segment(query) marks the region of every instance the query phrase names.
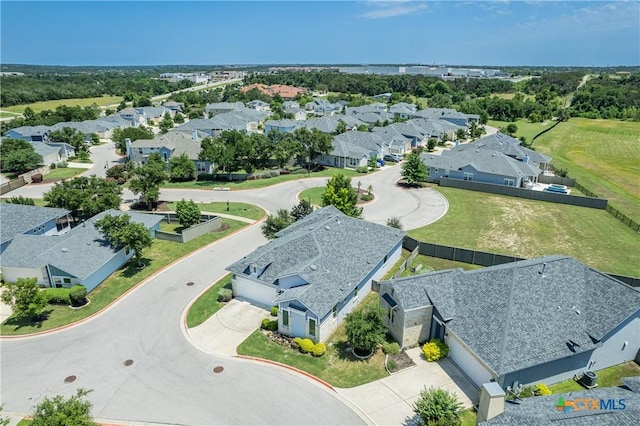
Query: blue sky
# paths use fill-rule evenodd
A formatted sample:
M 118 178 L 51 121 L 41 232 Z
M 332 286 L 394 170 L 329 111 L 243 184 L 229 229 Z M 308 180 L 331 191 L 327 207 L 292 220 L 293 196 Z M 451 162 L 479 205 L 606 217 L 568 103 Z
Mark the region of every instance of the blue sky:
M 587 66 L 640 65 L 640 1 L 361 1 L 202 1 L 192 2 L 182 1 L 42 2 L 1 0 L 0 5 L 1 63 L 69 65 L 255 64 L 404 63 L 437 64 Z

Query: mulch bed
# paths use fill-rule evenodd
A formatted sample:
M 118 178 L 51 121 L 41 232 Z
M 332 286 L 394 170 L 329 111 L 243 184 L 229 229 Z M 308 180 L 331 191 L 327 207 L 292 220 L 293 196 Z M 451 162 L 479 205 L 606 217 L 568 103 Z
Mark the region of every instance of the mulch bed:
M 404 350 L 395 355 L 390 355 L 387 361 L 393 361 L 395 364 L 394 368 L 389 368 L 389 371 L 393 373 L 401 370 L 407 368 L 411 367 L 415 365 L 411 358 L 407 355 Z

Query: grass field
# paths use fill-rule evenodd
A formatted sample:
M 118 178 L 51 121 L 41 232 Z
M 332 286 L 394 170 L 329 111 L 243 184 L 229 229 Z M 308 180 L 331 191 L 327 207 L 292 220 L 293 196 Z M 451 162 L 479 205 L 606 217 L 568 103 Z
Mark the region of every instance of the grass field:
M 602 271 L 625 275 L 640 276 L 640 253 L 638 236 L 630 229 L 603 210 L 529 200 L 450 188 L 439 187 L 439 191 L 449 200 L 448 214 L 433 224 L 408 232 L 408 235 L 419 240 L 529 258 L 554 254 L 568 255 Z
M 250 204 L 238 202 L 229 202 L 229 210 L 227 210 L 227 202 L 211 202 L 209 203 L 197 203 L 199 208 L 203 212 L 216 213 L 220 213 L 243 217 L 255 220 L 261 220 L 267 213 L 260 207 Z M 177 203 L 175 202 L 168 202 L 167 206 L 171 211 L 175 211 Z
M 349 169 L 333 168 L 328 168 L 319 172 L 313 172 L 309 175 L 305 172 L 288 174 L 266 179 L 248 180 L 240 182 L 214 181 L 190 182 L 173 182 L 165 183 L 162 187 L 171 188 L 193 188 L 198 189 L 229 188 L 233 190 L 256 189 L 271 186 L 279 183 L 306 178 L 323 177 L 330 177 L 336 174 L 341 173 L 348 177 L 353 177 L 361 174 Z
M 567 122 L 563 122 L 551 131 L 543 135 L 534 142 L 534 149 L 553 157 L 552 163 L 557 167 L 568 169 L 570 177 L 577 179 L 579 183 L 603 198 L 607 198 L 612 206 L 620 210 L 635 221 L 640 223 L 640 123 L 611 120 L 594 120 L 579 118 L 572 118 Z
M 555 122 L 548 120 L 542 123 L 532 123 L 526 120 L 518 120 L 514 123 L 518 126 L 518 131 L 516 133 L 516 137 L 524 136 L 526 138 L 526 142 L 530 143 L 534 136 L 547 128 L 551 127 Z M 510 122 L 501 121 L 495 120 L 489 120 L 487 124 L 490 126 L 498 128 L 502 127 L 506 127 Z
M 24 335 L 53 329 L 85 318 L 99 311 L 110 304 L 121 295 L 156 272 L 178 259 L 247 225 L 246 223 L 227 219 L 223 219 L 223 223 L 229 224 L 229 228 L 220 232 L 212 232 L 183 244 L 154 239 L 152 246 L 143 252 L 143 256 L 146 267 L 139 271 L 135 266 L 135 262 L 130 262 L 114 273 L 89 294 L 90 304 L 82 309 L 72 309 L 66 306 L 54 305 L 47 306 L 48 316 L 46 320 L 37 323 L 27 320 L 20 320 L 10 317 L 0 325 L 0 335 Z
M 61 105 L 72 106 L 78 106 L 83 107 L 90 106 L 95 103 L 99 106 L 111 105 L 115 108 L 124 98 L 120 96 L 102 96 L 104 97 L 84 98 L 78 98 L 55 100 L 45 101 L 28 104 L 16 105 L 12 106 L 2 107 L 2 110 L 12 112 L 23 113 L 26 107 L 33 109 L 36 113 L 45 110 L 55 110 L 56 107 Z

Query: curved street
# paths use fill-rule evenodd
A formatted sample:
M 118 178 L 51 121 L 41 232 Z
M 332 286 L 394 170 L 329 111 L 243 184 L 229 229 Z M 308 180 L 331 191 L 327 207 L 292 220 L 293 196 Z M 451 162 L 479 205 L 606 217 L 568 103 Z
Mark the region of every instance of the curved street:
M 185 339 L 181 317 L 190 301 L 225 273 L 223 268 L 267 242 L 256 224 L 200 250 L 156 275 L 98 316 L 75 326 L 40 336 L 2 339 L 1 388 L 2 401 L 5 411 L 27 413 L 42 397 L 73 394 L 78 387 L 93 389 L 90 399 L 94 405 L 93 413 L 96 418 L 125 421 L 204 425 L 229 424 L 363 424 L 362 420 L 338 394 L 309 379 L 285 369 L 254 362 L 202 353 Z M 438 219 L 447 211 L 446 199 L 433 189 L 405 190 L 394 186 L 400 174 L 400 166 L 394 166 L 352 181 L 361 180 L 364 188 L 372 184 L 376 200 L 364 207 L 364 215 L 367 220 L 383 224 L 391 216 L 398 216 L 406 229 L 419 227 Z M 292 208 L 299 191 L 323 184 L 326 179 L 304 179 L 255 190 L 225 192 L 206 190 L 164 189 L 161 198 L 166 200 L 193 199 L 197 201 L 241 201 L 256 204 L 271 212 L 279 208 Z M 28 185 L 10 194 L 35 197 L 48 189 L 46 185 Z M 65 383 L 65 377 L 76 376 L 74 383 Z M 212 371 L 217 365 L 225 368 L 220 374 Z M 128 359 L 134 362 L 128 366 L 124 364 Z M 185 286 L 191 280 L 195 285 Z

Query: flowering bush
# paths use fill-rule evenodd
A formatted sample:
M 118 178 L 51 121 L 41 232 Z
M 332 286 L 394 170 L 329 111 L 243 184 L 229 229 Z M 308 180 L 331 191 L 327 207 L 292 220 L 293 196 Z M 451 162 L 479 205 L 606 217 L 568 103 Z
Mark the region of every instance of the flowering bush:
M 324 343 L 320 342 L 316 344 L 315 344 L 312 352 L 313 356 L 317 357 L 321 357 L 326 351 L 326 346 Z
M 552 392 L 550 390 L 545 384 L 541 383 L 534 386 L 534 393 L 536 396 L 540 396 L 551 395 Z
M 443 342 L 439 339 L 435 338 L 429 342 L 422 346 L 422 350 L 425 357 L 429 362 L 436 361 L 442 358 L 447 356 L 449 352 L 449 347 Z
M 304 353 L 311 353 L 314 351 L 315 345 L 313 341 L 311 339 L 305 338 L 306 339 L 301 339 L 299 342 L 300 347 L 300 351 Z

